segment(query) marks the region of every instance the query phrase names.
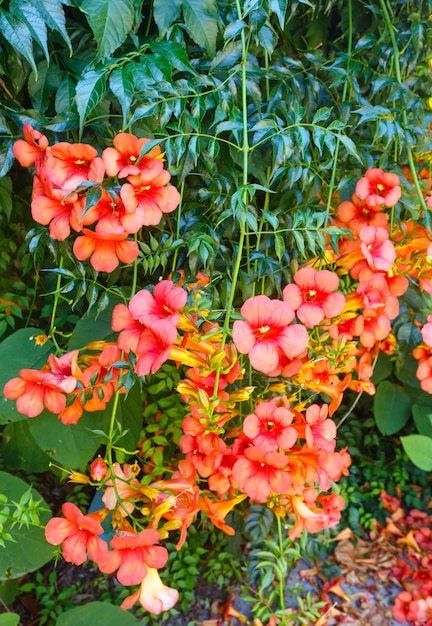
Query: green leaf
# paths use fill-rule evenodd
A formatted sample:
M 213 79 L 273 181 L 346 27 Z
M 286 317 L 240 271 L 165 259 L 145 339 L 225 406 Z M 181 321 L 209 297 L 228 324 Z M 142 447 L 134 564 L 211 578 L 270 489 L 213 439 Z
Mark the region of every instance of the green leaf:
M 135 626 L 139 623 L 132 614 L 122 610 L 117 606 L 104 602 L 90 602 L 83 606 L 74 608 L 61 614 L 57 619 L 56 626 L 90 626 L 106 626 L 109 624 L 114 624 L 117 626 Z
M 47 28 L 45 22 L 37 8 L 29 2 L 25 0 L 12 0 L 9 6 L 9 9 L 13 15 L 26 24 L 31 33 L 32 37 L 38 42 L 42 49 L 47 60 L 49 60 L 49 53 L 47 43 Z
M 89 24 L 93 32 L 97 44 L 98 52 L 98 59 L 104 59 L 113 53 L 125 40 L 127 36 L 131 31 L 134 23 L 134 0 L 82 0 L 81 9 L 86 15 Z
M 410 435 L 400 438 L 404 449 L 409 458 L 416 466 L 425 471 L 428 472 L 432 471 L 432 438 L 422 435 Z
M 31 73 L 28 82 L 28 89 L 32 104 L 35 108 L 45 113 L 52 95 L 57 91 L 62 79 L 61 70 L 56 64 L 49 65 L 45 59 L 38 64 L 38 74 Z
M 182 72 L 192 73 L 196 76 L 196 72 L 191 65 L 186 51 L 183 46 L 175 42 L 169 41 L 162 41 L 158 42 L 150 43 L 150 49 L 156 54 L 167 59 L 172 66 L 173 67 Z
M 110 304 L 100 312 L 92 309 L 81 318 L 76 324 L 69 341 L 68 346 L 68 350 L 80 349 L 84 348 L 86 344 L 96 339 L 101 340 L 106 340 L 115 336 L 112 327 L 112 313 L 114 306 L 123 301 L 119 298 L 110 295 Z
M 432 437 L 432 407 L 417 403 L 412 406 L 412 412 L 415 424 L 420 434 L 428 437 Z
M 127 126 L 127 118 L 130 111 L 130 108 L 134 92 L 134 85 L 133 74 L 131 69 L 127 66 L 117 68 L 110 74 L 109 81 L 109 86 L 112 92 L 116 97 L 118 99 L 122 109 L 123 117 L 123 126 Z
M 9 612 L 0 616 L 0 626 L 16 626 L 18 625 L 20 621 L 20 617 L 18 614 Z
M 0 178 L 6 175 L 10 169 L 14 161 L 13 148 L 14 140 L 6 140 L 0 148 Z
M 76 102 L 80 120 L 80 134 L 82 134 L 85 121 L 90 113 L 98 104 L 106 92 L 106 80 L 107 70 L 90 70 L 83 75 L 76 85 Z
M 27 527 L 23 526 L 20 528 L 16 526 L 10 530 L 10 534 L 15 541 L 8 541 L 6 549 L 0 547 L 0 580 L 16 578 L 40 568 L 52 558 L 53 547 L 46 542 L 43 529 L 31 525 Z M 0 472 L 0 492 L 11 501 L 19 502 L 21 497 L 30 487 L 26 482 L 5 472 Z M 32 498 L 36 501 L 40 501 L 40 507 L 49 509 L 47 504 L 36 490 L 31 489 Z M 49 512 L 41 512 L 40 517 L 41 524 L 46 524 L 50 516 Z
M 27 328 L 18 330 L 3 341 L 0 346 L 0 424 L 6 424 L 9 420 L 16 421 L 28 418 L 19 413 L 16 409 L 14 401 L 6 400 L 3 395 L 3 388 L 7 381 L 19 375 L 19 370 L 25 368 L 34 369 L 38 369 L 46 363 L 48 356 L 54 349 L 53 343 L 49 340 L 41 346 L 36 343 L 36 338 L 43 334 L 40 330 L 33 328 Z
M 54 415 L 46 411 L 37 417 L 33 418 L 28 422 L 30 432 L 42 450 L 54 460 L 60 464 L 70 468 L 84 468 L 88 461 L 93 458 L 102 442 L 102 435 L 96 434 L 93 430 L 107 431 L 111 414 L 110 410 L 89 413 L 84 413 L 77 424 L 65 425 Z
M 0 31 L 4 37 L 15 49 L 19 53 L 29 62 L 36 75 L 38 73 L 33 54 L 32 36 L 28 27 L 22 22 L 16 19 L 10 14 L 0 8 Z
M 30 431 L 29 427 L 30 419 L 24 419 L 17 422 L 13 422 L 7 425 L 4 430 L 1 447 L 1 454 L 8 468 L 15 470 L 24 470 L 28 472 L 42 472 L 48 470 L 51 458 L 40 449 Z
M 287 6 L 287 0 L 270 0 L 270 8 L 273 13 L 275 13 L 278 19 L 281 29 L 284 29 L 285 21 L 285 17 Z
M 411 401 L 408 395 L 388 381 L 383 381 L 378 385 L 373 406 L 376 423 L 378 428 L 383 435 L 391 435 L 399 431 L 405 425 L 409 418 L 411 413 Z
M 37 9 L 42 17 L 50 28 L 57 31 L 60 34 L 67 45 L 71 56 L 72 54 L 72 47 L 66 27 L 66 19 L 62 4 L 69 4 L 64 0 L 26 0 Z
M 172 24 L 180 17 L 180 0 L 154 0 L 153 5 L 153 15 L 158 28 L 160 36 L 163 37 Z
M 217 13 L 217 9 L 215 0 L 181 0 L 185 23 L 189 30 L 194 41 L 200 46 L 206 50 L 207 54 L 212 58 L 216 52 L 216 39 L 218 31 L 218 23 L 216 17 Z

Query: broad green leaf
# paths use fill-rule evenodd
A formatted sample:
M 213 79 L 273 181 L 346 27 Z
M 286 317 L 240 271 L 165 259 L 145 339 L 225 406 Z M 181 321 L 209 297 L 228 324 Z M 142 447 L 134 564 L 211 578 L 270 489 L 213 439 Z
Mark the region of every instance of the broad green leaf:
M 49 53 L 47 43 L 47 28 L 45 22 L 37 8 L 27 0 L 12 0 L 9 6 L 9 9 L 13 15 L 26 24 L 35 40 L 39 43 L 44 53 L 47 60 L 49 60 Z
M 33 54 L 32 36 L 28 27 L 24 23 L 19 20 L 15 19 L 12 15 L 0 8 L 0 31 L 4 37 L 29 63 L 36 75 L 38 73 Z
M 28 422 L 30 432 L 42 450 L 55 461 L 67 468 L 79 468 L 84 469 L 85 465 L 92 459 L 102 442 L 102 435 L 91 431 L 96 430 L 106 432 L 111 414 L 110 410 L 91 413 L 84 413 L 77 425 L 64 425 L 56 416 L 46 411 L 37 417 L 33 418 Z
M 389 376 L 393 370 L 394 364 L 392 359 L 390 355 L 388 355 L 383 352 L 379 352 L 378 358 L 374 368 L 373 374 L 370 380 L 376 385 L 385 379 L 389 377 Z
M 160 36 L 163 37 L 172 24 L 180 17 L 180 0 L 154 0 L 153 5 L 153 15 L 158 28 Z
M 14 377 L 18 376 L 19 370 L 25 368 L 34 369 L 38 369 L 46 363 L 49 354 L 53 351 L 54 347 L 52 341 L 48 340 L 42 345 L 38 345 L 37 338 L 39 336 L 45 337 L 40 330 L 33 328 L 27 328 L 18 330 L 3 341 L 0 346 L 0 424 L 6 424 L 9 420 L 16 421 L 28 418 L 17 411 L 15 405 L 15 401 L 6 400 L 3 395 L 3 388 L 6 382 Z
M 68 74 L 62 81 L 59 86 L 56 93 L 55 102 L 55 109 L 57 113 L 69 112 L 75 93 L 76 84 Z
M 409 418 L 411 413 L 411 400 L 407 394 L 388 381 L 383 381 L 378 385 L 374 399 L 373 409 L 376 422 L 378 428 L 383 435 L 391 435 L 399 431 L 405 425 Z
M 66 19 L 63 7 L 64 4 L 68 4 L 68 2 L 64 0 L 27 0 L 27 2 L 37 9 L 42 17 L 50 28 L 57 31 L 60 34 L 67 45 L 71 56 L 72 54 L 72 47 L 66 27 Z
M 134 93 L 134 85 L 133 74 L 130 68 L 127 66 L 117 68 L 110 74 L 109 81 L 109 86 L 113 94 L 116 96 L 120 103 L 123 115 L 123 127 L 126 127 L 131 104 Z
M 420 404 L 415 403 L 412 407 L 412 412 L 415 424 L 419 433 L 420 434 L 428 437 L 432 437 L 432 406 L 428 406 Z
M 121 430 L 125 433 L 123 437 L 116 442 L 116 446 L 120 446 L 130 452 L 133 452 L 138 444 L 143 423 L 143 401 L 139 387 L 136 383 L 126 396 L 122 396 L 118 405 L 117 418 L 119 422 Z
M 89 24 L 93 32 L 97 44 L 98 52 L 98 59 L 104 59 L 113 53 L 125 40 L 127 36 L 131 31 L 134 23 L 134 0 L 82 0 L 81 9 L 86 15 Z
M 90 70 L 83 75 L 78 82 L 76 86 L 76 102 L 80 120 L 80 134 L 82 134 L 84 124 L 89 114 L 98 104 L 106 92 L 106 82 L 107 70 Z
M 101 340 L 106 340 L 115 336 L 112 326 L 112 311 L 115 305 L 123 301 L 119 298 L 111 297 L 109 305 L 103 311 L 98 314 L 97 310 L 93 308 L 78 321 L 70 338 L 68 346 L 68 350 L 80 349 L 84 348 L 88 343 L 96 339 Z
M 119 626 L 135 626 L 139 623 L 131 613 L 125 611 L 114 605 L 104 602 L 90 602 L 83 606 L 74 608 L 61 614 L 57 619 L 56 626 L 106 626 L 112 624 Z
M 194 41 L 200 46 L 206 50 L 207 54 L 212 58 L 216 52 L 216 39 L 218 31 L 218 23 L 216 17 L 217 13 L 217 9 L 215 0 L 181 0 L 185 23 L 189 30 Z
M 409 458 L 416 466 L 425 471 L 428 472 L 432 471 L 432 438 L 422 435 L 410 435 L 400 438 L 404 449 Z
M 5 548 L 0 547 L 0 580 L 13 579 L 38 569 L 52 558 L 53 552 L 53 547 L 47 543 L 43 529 L 30 524 L 29 527 L 24 526 L 20 528 L 17 526 L 9 532 L 16 542 L 8 541 Z M 0 472 L 0 493 L 6 495 L 8 500 L 19 502 L 22 495 L 29 489 L 29 485 L 24 481 L 5 472 Z M 32 489 L 32 494 L 34 501 L 41 501 L 40 506 L 49 510 L 40 514 L 40 523 L 45 525 L 50 517 L 49 508 L 47 504 L 36 490 Z
M 9 612 L 2 615 L 0 615 L 0 626 L 16 626 L 18 625 L 20 621 L 20 617 L 18 614 Z
M 15 470 L 24 470 L 28 472 L 40 472 L 47 471 L 49 467 L 50 457 L 41 450 L 31 433 L 29 427 L 30 419 L 27 418 L 20 421 L 10 423 L 4 428 L 0 451 L 8 469 Z

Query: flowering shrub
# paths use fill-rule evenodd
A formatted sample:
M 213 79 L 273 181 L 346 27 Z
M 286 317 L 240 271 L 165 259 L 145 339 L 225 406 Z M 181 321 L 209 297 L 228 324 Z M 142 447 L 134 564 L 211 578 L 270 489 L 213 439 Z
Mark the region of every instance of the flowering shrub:
M 247 498 L 253 503 L 266 503 L 276 515 L 291 520 L 289 535 L 294 540 L 305 530 L 314 532 L 337 525 L 345 502 L 332 488 L 352 463 L 346 449 L 336 451 L 337 428 L 333 419 L 347 389 L 374 394 L 373 365 L 381 351 L 391 354 L 395 348 L 390 324 L 399 314 L 399 298 L 406 292 L 409 277 L 416 277 L 421 266 L 423 282 L 432 279 L 432 265 L 428 265 L 429 238 L 424 228 L 402 223 L 391 233 L 385 210 L 400 198 L 399 178 L 374 168 L 359 181 L 350 206 L 363 206 L 361 229 L 355 213 L 348 213 L 346 200 L 335 212 L 334 224 L 342 223 L 346 233 L 339 241 L 337 250 L 328 245 L 324 259 L 313 259 L 293 274 L 293 282 L 284 287 L 282 300 L 259 295 L 246 299 L 231 329 L 229 312 L 223 326 L 208 320 L 208 311 L 199 307 L 200 284 L 186 289 L 171 279 L 163 279 L 151 289 L 132 290 L 126 304 L 112 305 L 112 341 L 97 337 L 79 349 L 68 350 L 57 344 L 60 354 L 50 353 L 46 363 L 39 369 L 22 368 L 3 388 L 5 398 L 16 401 L 18 412 L 33 419 L 45 410 L 55 414 L 66 428 L 78 423 L 84 413 L 108 410 L 109 422 L 104 454 L 91 461 L 88 474 L 81 474 L 71 467 L 70 479 L 103 490 L 102 508 L 86 515 L 70 502 L 63 505 L 63 517 L 53 517 L 44 531 L 49 544 L 61 545 L 63 558 L 77 566 L 89 558 L 105 573 L 117 572 L 117 580 L 125 586 L 141 585 L 121 606 L 127 609 L 137 601 L 146 609 L 157 614 L 174 606 L 179 594 L 161 583 L 158 572 L 166 564 L 168 553 L 159 543 L 180 530 L 177 549 L 181 548 L 199 510 L 228 535 L 235 533 L 224 517 Z M 51 238 L 73 238 L 70 247 L 77 260 L 87 260 L 96 271 L 113 272 L 120 262 L 133 264 L 139 256 L 138 241 L 128 239 L 142 228 L 158 224 L 163 212 L 173 212 L 179 201 L 178 192 L 168 182 L 159 149 L 141 159 L 140 152 L 147 142 L 122 132 L 100 156 L 89 145 L 64 143 L 50 146 L 45 136 L 25 125 L 24 140 L 18 140 L 13 151 L 22 165 L 35 165 L 32 217 L 50 228 Z M 185 458 L 174 456 L 167 468 L 149 458 L 129 463 L 134 450 L 117 449 L 115 430 L 119 403 L 150 374 L 155 374 L 168 360 L 185 369 L 177 388 L 186 407 L 178 446 Z M 418 372 L 422 387 L 427 390 L 427 377 L 422 370 L 428 348 L 429 321 L 421 330 L 425 340 Z M 113 535 L 108 543 L 99 537 L 104 531 L 100 522 L 109 519 Z M 415 244 L 416 262 L 403 263 Z M 322 393 L 330 402 L 315 402 Z M 378 214 L 382 216 L 379 226 L 372 225 Z M 122 197 L 141 199 L 122 203 Z M 131 427 L 126 418 L 122 428 Z M 338 290 L 343 278 L 344 292 Z
M 430 178 L 428 168 L 430 114 L 425 112 L 425 8 L 408 17 L 406 3 L 378 2 L 380 9 L 359 3 L 294 3 L 289 13 L 285 2 L 219 5 L 211 0 L 174 6 L 161 0 L 150 3 L 148 24 L 143 27 L 141 9 L 134 0 L 94 0 L 66 9 L 55 0 L 53 16 L 43 2 L 32 10 L 39 27 L 30 26 L 28 11 L 13 3 L 0 13 L 0 35 L 13 49 L 11 67 L 25 61 L 33 73 L 21 97 L 18 79 L 7 77 L 5 92 L 12 101 L 5 114 L 1 175 L 7 174 L 15 158 L 31 174 L 30 209 L 36 227 L 28 229 L 28 202 L 17 197 L 22 249 L 12 272 L 35 273 L 35 290 L 25 298 L 5 297 L 6 316 L 0 330 L 7 335 L 27 306 L 28 319 L 0 345 L 3 396 L 0 411 L 10 468 L 25 469 L 29 445 L 39 472 L 51 464 L 97 493 L 90 513 L 67 501 L 45 527 L 45 537 L 70 564 L 91 561 L 126 587 L 140 585 L 121 604 L 126 609 L 138 603 L 156 615 L 175 606 L 179 594 L 158 576 L 168 560 L 167 542 L 183 548 L 189 529 L 201 515 L 230 536 L 238 524 L 225 519 L 235 509 L 242 518 L 254 503 L 269 506 L 291 540 L 337 526 L 344 504 L 336 483 L 350 471 L 350 451 L 338 444 L 338 428 L 347 419 L 362 394 L 372 396 L 374 416 L 381 435 L 398 434 L 409 457 L 426 471 L 432 470 L 429 395 L 432 391 Z M 55 45 L 65 47 L 48 62 L 47 28 L 55 31 Z M 11 171 L 15 186 L 28 180 L 16 165 Z M 373 77 L 366 72 L 362 58 L 367 48 Z M 7 185 L 0 188 L 0 198 L 13 198 Z M 398 13 L 398 48 L 392 19 Z M 412 413 L 418 433 L 406 428 Z M 32 43 L 47 60 L 31 53 Z M 110 16 L 101 31 L 100 15 Z M 44 292 L 44 305 L 34 304 Z

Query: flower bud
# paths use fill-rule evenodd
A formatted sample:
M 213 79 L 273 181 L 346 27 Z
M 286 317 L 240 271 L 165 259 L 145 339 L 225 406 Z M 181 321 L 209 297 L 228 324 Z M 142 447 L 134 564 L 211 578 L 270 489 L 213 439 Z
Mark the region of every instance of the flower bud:
M 90 475 L 92 480 L 96 482 L 100 482 L 104 478 L 107 469 L 107 465 L 105 461 L 99 456 L 93 461 L 90 466 Z

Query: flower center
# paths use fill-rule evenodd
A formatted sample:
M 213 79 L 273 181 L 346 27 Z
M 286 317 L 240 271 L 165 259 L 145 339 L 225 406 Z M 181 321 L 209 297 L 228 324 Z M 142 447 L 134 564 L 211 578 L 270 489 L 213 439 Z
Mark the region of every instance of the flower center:
M 254 331 L 254 333 L 257 339 L 262 339 L 270 330 L 270 326 L 266 325 L 263 325 Z
M 137 157 L 133 155 L 130 155 L 129 160 L 130 162 L 134 163 L 137 159 Z
M 265 425 L 265 429 L 269 432 L 271 432 L 274 428 L 275 425 L 274 422 L 270 421 L 267 421 Z
M 382 183 L 378 183 L 376 186 L 376 190 L 381 193 L 385 191 L 385 187 Z
M 317 291 L 312 289 L 305 293 L 305 297 L 304 295 L 306 301 L 312 301 L 314 300 L 316 295 L 317 295 Z
M 73 162 L 77 165 L 83 165 L 87 164 L 87 161 L 86 160 L 78 159 Z

